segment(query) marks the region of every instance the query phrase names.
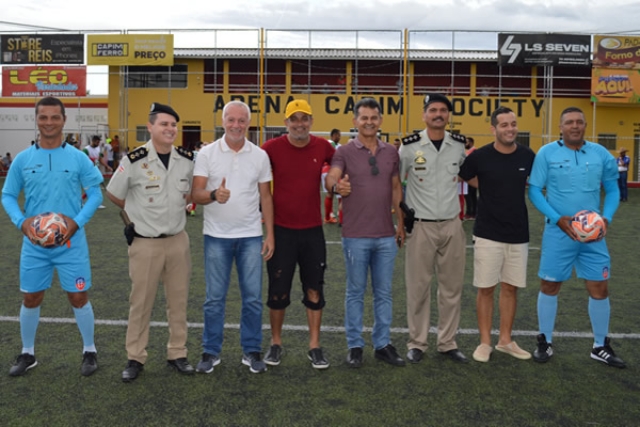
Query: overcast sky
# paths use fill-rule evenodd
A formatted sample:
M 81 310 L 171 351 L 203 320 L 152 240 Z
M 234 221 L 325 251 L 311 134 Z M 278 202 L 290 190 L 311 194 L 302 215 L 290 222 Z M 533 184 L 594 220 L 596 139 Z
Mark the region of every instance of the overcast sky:
M 85 30 L 116 29 L 214 28 L 231 27 L 282 29 L 366 29 L 465 30 L 574 32 L 589 33 L 616 32 L 620 33 L 640 31 L 640 2 L 625 0 L 438 0 L 297 0 L 191 0 L 179 1 L 157 0 L 153 2 L 114 0 L 95 2 L 80 0 L 53 1 L 49 0 L 0 0 L 0 21 L 13 22 L 56 28 Z M 12 29 L 4 24 L 0 30 Z
M 88 31 L 115 30 L 240 29 L 295 30 L 396 30 L 388 34 L 360 33 L 356 41 L 355 33 L 331 34 L 313 33 L 311 43 L 313 48 L 326 44 L 339 47 L 365 47 L 400 48 L 399 30 L 443 30 L 509 32 L 515 31 L 596 34 L 610 33 L 627 34 L 640 34 L 640 2 L 625 0 L 438 0 L 297 0 L 187 0 L 181 1 L 157 0 L 153 2 L 114 0 L 95 2 L 80 0 L 53 1 L 49 0 L 0 0 L 0 32 L 20 32 L 29 33 L 45 28 Z M 497 44 L 495 33 L 477 34 L 456 33 L 454 46 L 461 49 L 495 49 Z M 300 31 L 291 35 L 283 32 L 269 31 L 268 47 L 306 47 L 310 43 L 308 34 Z M 430 48 L 451 48 L 452 38 L 451 33 L 414 33 L 411 47 Z M 218 34 L 217 43 L 218 47 L 253 47 L 257 38 L 249 33 L 226 32 Z M 211 33 L 195 33 L 177 32 L 175 36 L 175 47 L 213 47 Z

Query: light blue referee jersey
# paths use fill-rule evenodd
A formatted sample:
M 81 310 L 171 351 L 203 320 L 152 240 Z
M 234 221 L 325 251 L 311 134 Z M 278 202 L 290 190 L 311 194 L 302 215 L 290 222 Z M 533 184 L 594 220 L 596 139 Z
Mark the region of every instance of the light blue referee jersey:
M 573 150 L 565 146 L 562 141 L 556 141 L 541 147 L 536 156 L 528 184 L 542 188 L 546 188 L 546 198 L 550 206 L 561 216 L 572 216 L 578 211 L 586 209 L 600 212 L 600 194 L 602 182 L 612 180 L 617 181 L 618 175 L 616 160 L 605 148 L 599 144 L 587 141 L 579 150 Z
M 98 185 L 103 181 L 102 175 L 89 159 L 85 153 L 68 144 L 64 143 L 60 147 L 53 149 L 43 149 L 36 144 L 18 154 L 11 166 L 2 191 L 4 195 L 9 195 L 17 198 L 23 189 L 25 196 L 25 204 L 24 209 L 26 218 L 48 211 L 61 213 L 74 219 L 82 207 L 82 189 Z

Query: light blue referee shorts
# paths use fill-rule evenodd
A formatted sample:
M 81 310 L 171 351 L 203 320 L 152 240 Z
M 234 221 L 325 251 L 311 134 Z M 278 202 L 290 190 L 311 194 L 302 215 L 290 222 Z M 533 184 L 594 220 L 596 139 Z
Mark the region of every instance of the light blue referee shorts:
M 46 248 L 31 243 L 28 238 L 24 237 L 21 253 L 20 266 L 20 291 L 26 293 L 33 293 L 45 290 L 51 287 L 54 269 L 56 270 L 63 290 L 67 292 L 80 292 L 87 291 L 91 286 L 91 270 L 88 246 L 84 230 L 80 229 L 72 237 L 69 244 L 60 247 Z
M 562 282 L 570 279 L 574 266 L 578 278 L 593 281 L 602 281 L 610 279 L 610 257 L 605 239 L 591 243 L 583 243 L 573 240 L 556 225 L 547 224 L 543 233 L 540 264 L 538 274 L 541 279 L 553 282 Z

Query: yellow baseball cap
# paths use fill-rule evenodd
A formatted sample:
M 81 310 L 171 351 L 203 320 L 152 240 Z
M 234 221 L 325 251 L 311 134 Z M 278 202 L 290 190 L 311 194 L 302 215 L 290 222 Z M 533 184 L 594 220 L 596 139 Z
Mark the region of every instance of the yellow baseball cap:
M 312 116 L 312 110 L 309 104 L 306 100 L 300 99 L 293 99 L 287 106 L 285 112 L 285 118 L 289 118 L 292 115 L 297 112 L 301 112 Z

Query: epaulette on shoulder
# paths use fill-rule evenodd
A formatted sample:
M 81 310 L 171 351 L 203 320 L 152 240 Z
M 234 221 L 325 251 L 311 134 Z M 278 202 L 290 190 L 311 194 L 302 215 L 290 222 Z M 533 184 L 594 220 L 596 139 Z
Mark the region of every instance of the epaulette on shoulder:
M 401 141 L 403 145 L 406 145 L 411 144 L 417 142 L 421 140 L 421 138 L 420 134 L 416 133 L 412 134 L 412 135 L 404 137 Z
M 175 147 L 177 153 L 186 158 L 192 161 L 194 160 L 194 158 L 193 151 L 186 149 L 182 147 Z
M 458 142 L 465 144 L 466 142 L 466 138 L 464 135 L 455 133 L 450 133 L 451 138 Z
M 134 150 L 128 154 L 128 157 L 131 163 L 135 163 L 135 162 L 144 158 L 147 157 L 148 153 L 149 153 L 147 149 L 143 146 Z

